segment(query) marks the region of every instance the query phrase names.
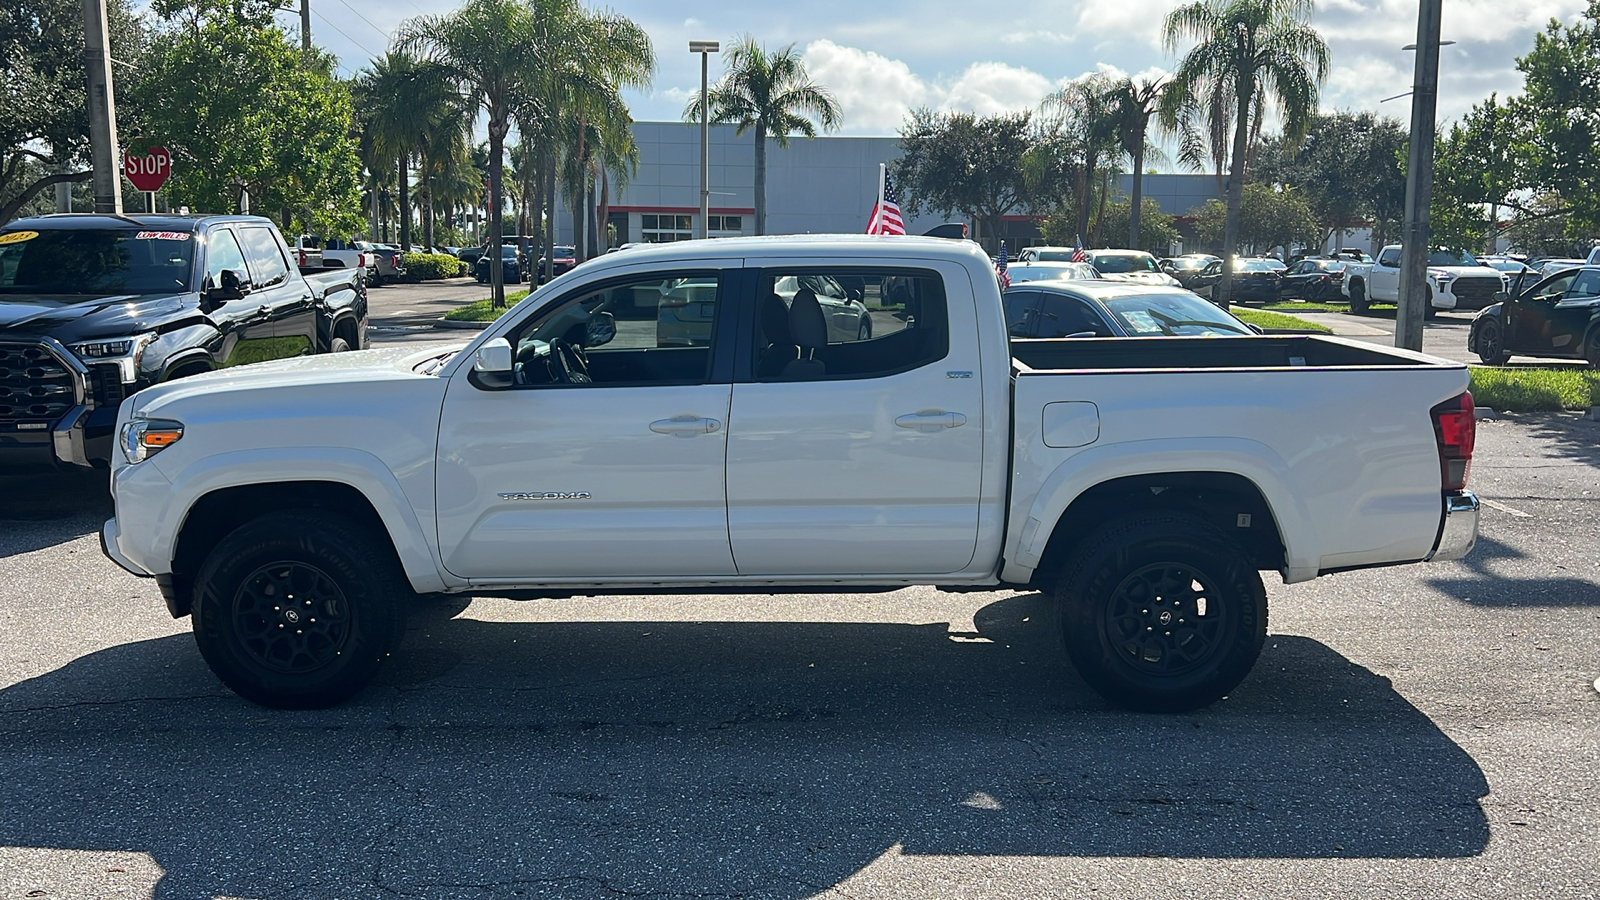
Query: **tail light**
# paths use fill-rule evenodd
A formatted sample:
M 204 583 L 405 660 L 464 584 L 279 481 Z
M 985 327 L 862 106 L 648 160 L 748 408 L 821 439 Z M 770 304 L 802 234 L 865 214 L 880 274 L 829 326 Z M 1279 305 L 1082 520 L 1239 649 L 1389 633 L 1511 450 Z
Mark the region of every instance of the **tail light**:
M 301 267 L 306 267 L 308 264 L 308 259 L 306 251 L 304 249 L 300 249 L 298 255 L 299 259 L 298 264 Z
M 367 266 L 367 261 L 365 253 L 358 253 L 357 258 L 357 268 L 365 269 Z
M 1475 410 L 1472 395 L 1468 391 L 1431 409 L 1440 457 L 1443 489 L 1447 491 L 1464 490 L 1470 473 L 1470 465 L 1475 443 Z

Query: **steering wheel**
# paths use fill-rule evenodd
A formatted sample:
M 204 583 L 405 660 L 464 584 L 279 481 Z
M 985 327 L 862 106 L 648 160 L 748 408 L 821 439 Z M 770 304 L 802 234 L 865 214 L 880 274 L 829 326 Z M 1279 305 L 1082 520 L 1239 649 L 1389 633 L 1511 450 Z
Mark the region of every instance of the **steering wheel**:
M 588 371 L 586 357 L 579 348 L 563 339 L 557 338 L 550 341 L 550 355 L 556 383 L 567 384 L 593 383 Z

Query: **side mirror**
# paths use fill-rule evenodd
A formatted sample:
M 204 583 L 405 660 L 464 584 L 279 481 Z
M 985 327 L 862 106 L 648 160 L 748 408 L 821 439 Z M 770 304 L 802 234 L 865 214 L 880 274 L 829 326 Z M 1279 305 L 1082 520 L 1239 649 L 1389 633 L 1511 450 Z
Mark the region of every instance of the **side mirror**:
M 208 305 L 214 308 L 226 302 L 243 298 L 245 293 L 242 283 L 237 274 L 232 269 L 224 269 L 220 274 L 217 284 L 208 284 L 202 294 L 202 300 Z
M 504 338 L 496 338 L 479 347 L 475 353 L 472 370 L 481 386 L 488 388 L 502 388 L 511 386 L 514 379 L 513 353 L 509 341 Z
M 1254 333 L 1258 335 L 1264 335 L 1266 332 L 1262 327 L 1254 324 L 1246 323 L 1248 328 Z
M 1498 291 L 1491 296 L 1491 300 L 1496 303 L 1502 303 L 1510 301 L 1512 298 L 1508 292 L 1504 291 Z
M 583 347 L 596 347 L 609 343 L 616 337 L 617 329 L 614 315 L 607 311 L 592 313 L 586 325 L 583 341 Z

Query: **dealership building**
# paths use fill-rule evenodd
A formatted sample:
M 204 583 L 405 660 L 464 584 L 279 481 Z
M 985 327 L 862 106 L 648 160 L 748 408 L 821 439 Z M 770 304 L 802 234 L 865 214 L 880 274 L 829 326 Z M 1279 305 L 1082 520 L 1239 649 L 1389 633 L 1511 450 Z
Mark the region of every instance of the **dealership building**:
M 767 233 L 860 233 L 864 231 L 878 191 L 879 165 L 900 156 L 897 137 L 792 137 L 786 149 L 769 140 L 767 159 Z M 612 184 L 608 222 L 616 231 L 615 243 L 685 240 L 695 236 L 699 209 L 700 133 L 698 124 L 671 122 L 637 122 L 632 127 L 640 158 L 638 169 L 623 188 Z M 714 237 L 754 234 L 754 135 L 735 136 L 735 127 L 718 125 L 709 129 L 709 234 Z M 1190 210 L 1217 196 L 1217 180 L 1209 175 L 1164 174 L 1144 176 L 1144 193 L 1171 215 L 1186 218 Z M 1002 233 L 1012 251 L 1040 242 L 1035 217 L 1017 214 L 1003 222 Z M 919 234 L 952 220 L 927 209 L 906 219 L 907 233 Z M 569 202 L 562 200 L 556 218 L 556 241 L 571 243 L 574 233 Z M 1129 192 L 1131 177 L 1123 175 L 1122 191 Z

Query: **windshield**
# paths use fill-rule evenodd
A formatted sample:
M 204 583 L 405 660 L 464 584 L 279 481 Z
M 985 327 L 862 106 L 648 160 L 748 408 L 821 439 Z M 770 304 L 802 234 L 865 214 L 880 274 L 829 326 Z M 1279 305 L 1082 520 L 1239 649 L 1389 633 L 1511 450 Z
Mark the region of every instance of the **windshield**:
M 1011 282 L 1016 283 L 1043 280 L 1068 279 L 1075 279 L 1080 277 L 1075 266 L 1070 264 L 1038 264 L 1028 263 L 1007 267 Z
M 1429 254 L 1428 266 L 1455 267 L 1476 267 L 1480 265 L 1474 257 L 1462 250 L 1454 250 L 1436 249 Z
M 558 259 L 565 258 L 570 258 L 576 255 L 574 246 L 566 246 L 558 245 L 553 247 L 553 256 Z
M 193 236 L 187 232 L 123 229 L 76 229 L 44 231 L 17 230 L 0 235 L 0 293 L 77 294 L 87 295 L 172 293 L 192 291 Z
M 1239 270 L 1243 271 L 1266 272 L 1277 271 L 1280 267 L 1269 260 L 1257 259 L 1239 260 Z
M 1131 336 L 1188 336 L 1245 335 L 1253 333 L 1241 322 L 1209 302 L 1187 293 L 1161 293 L 1107 298 L 1101 300 Z
M 1090 260 L 1093 266 L 1103 274 L 1115 274 L 1149 272 L 1157 271 L 1157 266 L 1153 257 L 1148 255 L 1122 254 L 1095 254 Z
M 1035 250 L 1032 259 L 1039 261 L 1052 262 L 1071 262 L 1075 251 L 1070 249 L 1061 249 L 1059 250 Z
M 1175 268 L 1187 270 L 1204 268 L 1210 261 L 1208 258 L 1196 258 L 1183 257 L 1167 260 Z
M 1334 273 L 1342 272 L 1348 263 L 1331 260 L 1307 260 L 1311 265 L 1322 271 Z

